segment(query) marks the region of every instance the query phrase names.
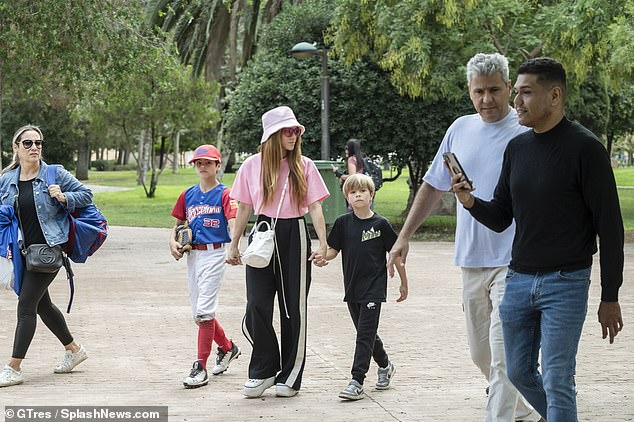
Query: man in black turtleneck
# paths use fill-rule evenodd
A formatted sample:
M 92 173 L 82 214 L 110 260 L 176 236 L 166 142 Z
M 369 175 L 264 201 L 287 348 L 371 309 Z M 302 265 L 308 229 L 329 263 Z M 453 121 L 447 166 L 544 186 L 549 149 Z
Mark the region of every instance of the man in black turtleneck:
M 487 202 L 472 196 L 465 183 L 454 177 L 454 190 L 459 200 L 472 216 L 492 230 L 503 231 L 515 218 L 516 230 L 504 297 L 500 306 L 507 360 L 507 376 L 528 401 L 548 422 L 577 421 L 577 414 L 574 381 L 577 348 L 587 311 L 592 255 L 597 252 L 596 237 L 600 240 L 601 283 L 602 291 L 598 315 L 604 338 L 609 337 L 611 344 L 623 325 L 618 295 L 623 276 L 623 226 L 616 187 L 608 154 L 595 135 L 579 124 L 565 118 L 566 74 L 561 64 L 552 58 L 530 59 L 520 66 L 515 86 L 516 96 L 514 102 L 520 124 L 533 129 L 515 137 L 506 148 L 501 174 L 492 200 Z M 537 370 L 540 346 L 542 354 L 542 374 Z

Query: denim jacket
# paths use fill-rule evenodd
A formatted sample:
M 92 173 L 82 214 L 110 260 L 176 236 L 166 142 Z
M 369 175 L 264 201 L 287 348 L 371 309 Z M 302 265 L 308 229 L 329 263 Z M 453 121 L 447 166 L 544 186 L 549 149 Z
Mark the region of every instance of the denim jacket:
M 45 181 L 47 164 L 41 159 L 39 173 L 33 181 L 33 192 L 37 216 L 48 246 L 52 246 L 65 243 L 68 239 L 69 229 L 69 223 L 66 211 L 49 193 Z M 77 208 L 85 207 L 92 203 L 92 191 L 81 183 L 71 174 L 60 166 L 56 173 L 56 182 L 60 187 L 62 192 L 66 197 L 66 207 L 71 213 Z M 16 169 L 10 170 L 0 176 L 0 204 L 14 207 L 18 194 L 18 183 L 20 172 L 19 165 Z

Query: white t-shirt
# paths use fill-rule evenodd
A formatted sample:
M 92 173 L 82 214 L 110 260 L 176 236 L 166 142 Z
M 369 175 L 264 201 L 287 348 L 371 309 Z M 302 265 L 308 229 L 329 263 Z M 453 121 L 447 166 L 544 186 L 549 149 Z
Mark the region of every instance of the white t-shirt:
M 451 189 L 451 178 L 443 163 L 442 153 L 454 152 L 468 177 L 472 180 L 475 188 L 473 195 L 486 201 L 491 199 L 499 178 L 505 149 L 511 139 L 530 128 L 519 125 L 516 111 L 513 109 L 500 121 L 493 123 L 484 122 L 478 113 L 457 118 L 448 129 L 437 153 L 423 180 L 438 190 L 447 191 Z M 454 262 L 456 266 L 474 268 L 495 267 L 508 265 L 511 257 L 511 250 L 515 229 L 514 223 L 502 233 L 496 233 L 478 222 L 457 202 L 457 219 Z

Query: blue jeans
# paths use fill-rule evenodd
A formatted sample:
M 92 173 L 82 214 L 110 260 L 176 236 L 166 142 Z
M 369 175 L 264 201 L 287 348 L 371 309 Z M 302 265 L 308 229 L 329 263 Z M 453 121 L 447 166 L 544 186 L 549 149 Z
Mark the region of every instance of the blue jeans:
M 591 268 L 574 271 L 560 271 L 548 273 L 526 274 L 508 270 L 505 292 L 500 308 L 507 364 L 507 375 L 510 380 L 533 407 L 549 422 L 577 422 L 577 411 L 574 381 L 576 362 L 576 355 L 583 325 L 586 317 Z M 538 358 L 541 346 L 541 355 L 542 375 L 538 370 Z

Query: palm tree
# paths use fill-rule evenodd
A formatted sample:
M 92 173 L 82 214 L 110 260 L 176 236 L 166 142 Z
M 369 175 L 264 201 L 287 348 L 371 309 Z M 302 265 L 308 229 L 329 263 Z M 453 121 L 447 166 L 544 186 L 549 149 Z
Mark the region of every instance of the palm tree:
M 150 0 L 146 9 L 146 21 L 152 27 L 157 27 L 166 32 L 172 32 L 182 63 L 191 64 L 196 77 L 204 73 L 206 80 L 214 80 L 222 83 L 227 77 L 233 81 L 237 68 L 242 66 L 252 57 L 257 40 L 258 23 L 269 23 L 282 9 L 284 4 L 301 3 L 301 0 L 264 0 L 264 4 L 259 0 L 233 0 L 229 2 L 221 0 Z M 227 58 L 227 48 L 229 48 L 229 67 L 226 75 L 221 74 Z M 241 57 L 238 63 L 238 34 L 242 34 Z M 260 14 L 262 9 L 264 13 L 261 18 Z
M 238 69 L 245 65 L 254 53 L 257 40 L 258 23 L 268 23 L 281 11 L 285 1 L 281 0 L 258 0 L 233 0 L 229 2 L 221 0 L 149 0 L 146 10 L 146 22 L 153 28 L 157 27 L 167 33 L 172 33 L 182 63 L 191 65 L 195 77 L 203 74 L 207 81 L 216 80 L 220 85 L 219 95 L 216 99 L 216 108 L 221 109 L 225 92 L 224 87 L 227 82 L 235 80 Z M 223 151 L 223 169 L 231 160 L 231 151 L 222 149 L 222 120 L 218 129 L 217 147 Z M 242 34 L 241 57 L 238 61 L 238 34 Z M 260 10 L 265 13 L 260 22 Z M 293 0 L 286 0 L 286 3 L 293 4 Z M 175 146 L 175 153 L 178 154 L 178 146 Z M 296 4 L 303 0 L 295 0 Z

